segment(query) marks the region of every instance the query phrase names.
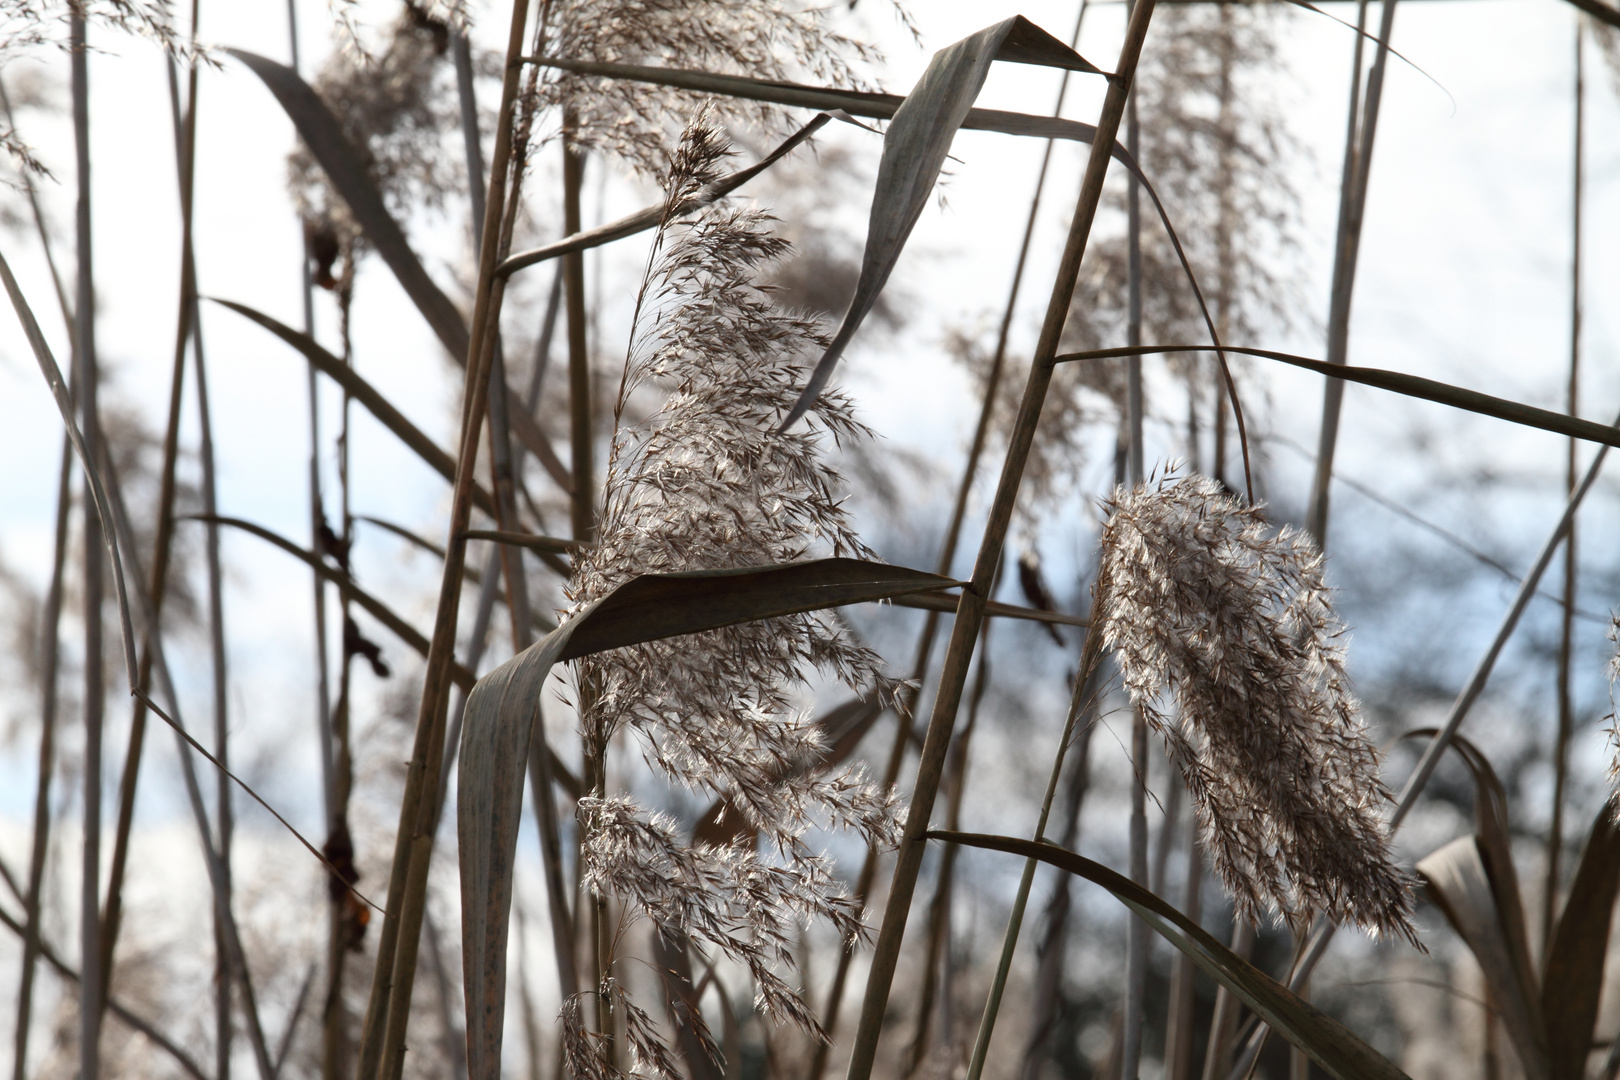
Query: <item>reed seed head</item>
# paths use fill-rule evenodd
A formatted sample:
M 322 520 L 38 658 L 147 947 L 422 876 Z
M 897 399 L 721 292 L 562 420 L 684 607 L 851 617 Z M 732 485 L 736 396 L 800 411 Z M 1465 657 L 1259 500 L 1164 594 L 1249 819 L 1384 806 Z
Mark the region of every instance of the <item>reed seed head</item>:
M 1322 558 L 1305 533 L 1267 527 L 1259 508 L 1244 506 L 1207 476 L 1162 480 L 1115 493 L 1103 531 L 1096 608 L 1105 643 L 1114 649 L 1129 696 L 1162 738 L 1188 786 L 1214 868 L 1246 918 L 1268 911 L 1299 931 L 1319 915 L 1355 923 L 1376 934 L 1395 933 L 1416 944 L 1409 879 L 1393 863 L 1380 806 L 1390 798 L 1344 667 L 1342 631 L 1322 578 Z M 1167 689 L 1174 709 L 1162 702 Z
M 762 854 L 750 838 L 719 846 L 688 844 L 671 820 L 599 790 L 580 801 L 583 880 L 600 894 L 613 894 L 669 938 L 682 936 L 747 968 L 760 1012 L 820 1033 L 814 1015 L 776 970 L 790 965 L 797 924 L 826 918 L 845 936 L 859 932 L 857 916 L 827 858 L 811 850 L 804 836 L 816 824 L 856 828 L 875 843 L 893 843 L 898 827 L 892 796 L 867 784 L 859 768 L 823 771 L 823 738 L 794 698 L 814 668 L 862 693 L 893 699 L 897 685 L 883 674 L 881 661 L 830 612 L 769 619 L 585 657 L 576 669 L 586 754 L 598 761 L 616 731 L 634 731 L 648 764 L 674 784 L 709 796 L 722 795 L 764 842 Z M 844 396 L 824 393 L 812 424 L 776 433 L 827 340 L 816 323 L 779 310 L 754 281 L 787 249 L 761 212 L 715 205 L 679 221 L 672 211 L 713 178 L 729 149 L 707 109 L 687 128 L 666 176 L 668 218 L 660 229 L 640 299 L 615 416 L 630 397 L 655 386 L 666 395 L 650 416 L 615 433 L 596 543 L 577 557 L 568 595 L 577 610 L 639 574 L 784 563 L 822 554 L 868 556 L 839 500 L 840 478 L 823 457 L 825 441 L 863 435 Z M 654 1076 L 663 1069 L 654 1053 L 642 1062 Z M 588 1054 L 588 1039 L 569 1050 Z

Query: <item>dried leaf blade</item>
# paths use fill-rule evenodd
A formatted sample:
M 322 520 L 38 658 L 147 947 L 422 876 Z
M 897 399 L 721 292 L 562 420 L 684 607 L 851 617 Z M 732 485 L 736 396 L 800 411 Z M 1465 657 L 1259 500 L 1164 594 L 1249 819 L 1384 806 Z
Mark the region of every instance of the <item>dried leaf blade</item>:
M 862 265 L 852 302 L 836 335 L 813 371 L 807 385 L 781 427 L 785 431 L 808 411 L 822 392 L 838 362 L 874 305 L 931 195 L 957 130 L 963 126 L 985 81 L 991 63 L 998 59 L 1097 71 L 1069 47 L 1019 16 L 997 23 L 937 52 L 917 83 L 898 108 L 887 130 L 872 204 Z
M 457 795 L 469 1076 L 499 1076 L 505 1008 L 506 950 L 516 846 L 532 718 L 546 677 L 556 663 L 608 649 L 751 621 L 940 588 L 953 583 L 934 574 L 855 559 L 837 558 L 784 565 L 642 576 L 631 580 L 477 682 L 467 701 L 460 755 Z
M 1336 1080 L 1409 1080 L 1405 1074 L 1349 1029 L 1305 1001 L 1237 955 L 1193 921 L 1153 893 L 1111 869 L 1055 845 L 1015 837 L 930 830 L 929 838 L 1033 858 L 1102 886 L 1248 1006 L 1278 1032 L 1309 1055 Z

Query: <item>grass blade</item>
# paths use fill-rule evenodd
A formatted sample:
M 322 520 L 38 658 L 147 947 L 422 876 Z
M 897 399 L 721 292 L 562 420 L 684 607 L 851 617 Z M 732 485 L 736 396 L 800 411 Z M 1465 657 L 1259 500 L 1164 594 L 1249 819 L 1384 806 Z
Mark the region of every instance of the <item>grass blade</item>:
M 928 838 L 1033 858 L 1102 886 L 1294 1044 L 1306 1052 L 1335 1080 L 1407 1080 L 1405 1074 L 1349 1030 L 1241 958 L 1164 900 L 1109 868 L 1053 845 L 1012 837 L 931 830 Z
M 738 188 L 767 169 L 807 139 L 833 118 L 831 113 L 823 112 L 806 124 L 755 165 L 732 173 L 711 185 L 697 196 L 681 204 L 673 210 L 661 203 L 596 228 L 579 232 L 544 246 L 515 254 L 503 260 L 496 268 L 497 275 L 506 277 L 517 271 L 544 261 L 592 248 L 657 227 L 667 216 L 681 216 L 710 204 Z
M 904 96 L 821 87 L 682 69 L 545 57 L 531 62 L 577 74 L 637 81 L 784 105 L 845 112 L 851 115 L 876 119 L 891 119 L 905 100 Z M 1055 117 L 976 108 L 969 110 L 961 125 L 962 129 L 1090 143 L 1096 126 Z M 1096 71 L 1090 67 L 1070 69 Z
M 884 137 L 884 146 L 871 208 L 866 246 L 854 296 L 837 333 L 810 376 L 806 387 L 781 426 L 785 431 L 810 409 L 828 382 L 837 363 L 875 303 L 932 193 L 957 131 L 963 125 L 988 74 L 991 63 L 997 60 L 1047 65 L 1094 72 L 1098 70 L 1064 44 L 1019 15 L 978 32 L 936 53 L 911 93 L 898 108 Z
M 371 242 L 449 353 L 461 363 L 467 355 L 469 340 L 468 329 L 454 303 L 428 275 L 361 162 L 361 156 L 345 136 L 335 115 L 294 69 L 245 50 L 230 48 L 223 50 L 250 68 L 273 94 Z
M 799 564 L 641 576 L 630 581 L 479 681 L 468 701 L 462 738 L 458 807 L 463 923 L 463 953 L 470 1076 L 477 1080 L 499 1077 L 505 1003 L 506 957 L 514 857 L 528 747 L 542 685 L 555 664 L 603 650 L 761 619 L 880 599 L 941 587 L 947 580 L 919 571 L 850 559 L 824 559 Z
M 1516 965 L 1511 935 L 1499 906 L 1482 851 L 1483 844 L 1476 835 L 1457 838 L 1418 862 L 1415 868 L 1427 883 L 1428 893 L 1475 956 L 1527 1075 L 1533 1080 L 1544 1080 L 1549 1076 L 1545 1031 L 1537 998 L 1527 995 Z
M 228 300 L 210 298 L 216 303 L 238 313 L 268 330 L 302 354 L 314 369 L 329 377 L 441 476 L 453 483 L 455 478 L 455 459 L 411 422 L 374 387 L 351 367 L 322 347 L 310 337 L 249 306 Z M 473 498 L 479 509 L 494 517 L 494 501 L 489 492 L 480 486 L 476 488 Z M 554 480 L 560 475 L 565 480 L 568 475 L 557 460 Z
M 1554 1080 L 1581 1080 L 1593 1044 L 1615 901 L 1620 892 L 1620 829 L 1616 825 L 1613 806 L 1606 803 L 1600 810 L 1584 846 L 1564 908 L 1559 917 L 1550 942 L 1542 985 L 1542 1012 L 1546 1020 L 1549 1059 Z
M 1068 362 L 1175 353 L 1221 351 L 1265 358 L 1344 380 L 1514 423 L 1608 446 L 1620 446 L 1620 429 L 1417 376 L 1389 370 L 1345 365 L 1332 365 L 1306 357 L 1268 350 L 1222 345 L 1219 350 L 1210 345 L 1147 345 L 1096 350 L 1060 355 L 1055 362 Z

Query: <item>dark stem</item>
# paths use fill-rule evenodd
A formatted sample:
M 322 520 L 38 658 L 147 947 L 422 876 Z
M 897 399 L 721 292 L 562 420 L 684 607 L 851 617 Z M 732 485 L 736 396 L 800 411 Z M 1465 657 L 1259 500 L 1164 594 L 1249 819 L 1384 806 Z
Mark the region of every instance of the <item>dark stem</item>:
M 403 1071 L 406 1033 L 439 801 L 438 793 L 466 548 L 465 531 L 470 520 L 478 448 L 484 419 L 502 289 L 493 272 L 499 245 L 482 243 L 466 370 L 462 422 L 441 589 L 427 663 L 414 743 L 403 796 L 383 927 L 379 936 L 377 964 L 362 1039 L 358 1080 L 397 1080 Z M 514 0 L 501 101 L 482 237 L 496 237 L 507 202 L 507 185 L 521 56 L 529 3 L 525 0 Z
M 1553 755 L 1555 774 L 1551 817 L 1546 852 L 1547 866 L 1543 908 L 1543 954 L 1551 948 L 1560 884 L 1564 804 L 1568 769 L 1568 750 L 1574 723 L 1571 670 L 1578 577 L 1576 525 L 1572 519 L 1564 547 L 1563 600 L 1556 675 L 1558 724 Z M 1584 190 L 1583 180 L 1584 122 L 1583 19 L 1576 19 L 1574 98 L 1574 147 L 1572 199 L 1571 321 L 1569 370 L 1567 386 L 1567 412 L 1573 416 L 1578 412 L 1579 366 L 1582 320 L 1582 282 L 1581 233 Z M 1577 482 L 1576 443 L 1573 439 L 1568 442 L 1566 457 L 1566 496 L 1573 493 Z
M 967 508 L 1000 391 L 1011 325 L 1014 318 L 1055 140 L 1047 140 L 1007 300 L 998 331 L 997 342 L 981 403 L 981 408 L 935 572 L 948 577 L 954 563 Z M 897 713 L 897 725 L 884 776 L 884 786 L 891 789 L 897 781 L 912 739 L 914 717 L 940 622 L 938 612 L 929 612 L 920 635 L 910 681 L 913 686 Z M 846 939 L 840 952 L 822 1020 L 829 1040 L 816 1043 L 806 1080 L 822 1080 L 838 1019 L 856 942 Z M 854 899 L 863 912 L 876 874 L 879 852 L 869 845 L 854 890 Z M 1070 45 L 1077 44 L 1089 0 L 1081 0 Z M 1061 114 L 1066 95 L 1070 73 L 1064 71 L 1053 115 Z
M 1356 38 L 1350 108 L 1330 304 L 1326 361 L 1334 365 L 1347 363 L 1350 310 L 1370 172 L 1370 165 L 1396 4 L 1396 0 L 1383 0 L 1378 47 L 1368 77 L 1364 101 L 1358 118 L 1357 109 L 1367 3 L 1361 0 L 1358 10 L 1358 32 Z M 1336 379 L 1326 380 L 1318 453 L 1306 526 L 1321 550 L 1325 550 L 1332 470 L 1345 383 Z
M 104 557 L 102 528 L 96 514 L 85 513 L 83 529 L 84 680 L 83 819 L 80 927 L 80 956 L 98 960 L 85 964 L 80 984 L 79 1073 L 81 1080 L 98 1080 L 103 987 L 100 911 L 102 744 L 105 699 L 102 644 L 102 618 Z M 76 4 L 69 7 L 72 103 L 77 189 L 75 225 L 77 259 L 75 357 L 79 389 L 80 427 L 88 455 L 95 461 L 99 439 L 97 354 L 94 333 L 95 304 L 92 254 L 88 79 L 85 14 L 82 7 Z
M 955 718 L 1019 488 L 1054 367 L 1054 360 L 1102 189 L 1114 140 L 1123 117 L 1125 103 L 1156 0 L 1139 0 L 1132 10 L 1115 75 L 1111 77 L 1062 259 L 1047 310 L 971 580 L 963 589 L 909 807 L 907 821 L 873 957 L 847 1080 L 869 1080 L 926 839 L 926 834 Z

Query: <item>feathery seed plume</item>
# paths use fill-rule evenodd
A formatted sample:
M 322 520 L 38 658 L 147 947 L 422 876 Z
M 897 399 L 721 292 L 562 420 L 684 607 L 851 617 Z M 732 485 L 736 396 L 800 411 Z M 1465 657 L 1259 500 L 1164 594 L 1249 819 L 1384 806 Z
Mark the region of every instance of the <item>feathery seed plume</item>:
M 1096 608 L 1104 642 L 1114 649 L 1129 696 L 1162 738 L 1188 786 L 1215 870 L 1246 918 L 1268 909 L 1298 931 L 1320 914 L 1416 942 L 1409 881 L 1392 862 L 1380 807 L 1390 797 L 1344 668 L 1341 629 L 1322 580 L 1322 558 L 1303 532 L 1268 529 L 1258 508 L 1244 506 L 1209 477 L 1165 478 L 1115 495 L 1103 533 Z M 1176 708 L 1174 717 L 1160 704 L 1166 687 Z
M 819 1033 L 814 1016 L 776 969 L 791 965 L 795 924 L 826 918 L 843 934 L 857 929 L 857 916 L 826 858 L 812 851 L 804 836 L 814 823 L 856 828 L 875 842 L 892 842 L 898 829 L 892 797 L 869 786 L 858 768 L 824 773 L 816 767 L 825 751 L 816 727 L 792 701 L 813 667 L 859 691 L 893 698 L 880 661 L 831 614 L 808 612 L 598 654 L 580 661 L 576 673 L 586 760 L 599 762 L 615 732 L 633 730 L 649 764 L 672 783 L 696 792 L 725 796 L 766 844 L 762 855 L 750 839 L 717 846 L 687 844 L 671 820 L 602 790 L 600 772 L 579 807 L 584 883 L 620 900 L 632 916 L 648 916 L 666 940 L 688 940 L 747 968 L 760 1012 Z M 568 595 L 576 610 L 638 574 L 791 562 L 813 554 L 869 556 L 838 501 L 839 477 L 822 457 L 823 441 L 863 435 L 844 396 L 824 393 L 813 426 L 775 434 L 825 339 L 816 323 L 777 310 L 754 281 L 787 246 L 767 231 L 771 218 L 757 211 L 713 205 L 685 221 L 666 220 L 658 235 L 641 295 L 615 416 L 638 390 L 655 383 L 668 394 L 650 418 L 615 433 L 596 544 L 578 555 Z M 665 181 L 671 208 L 715 177 L 729 147 L 706 109 L 688 127 Z M 608 1080 L 618 1067 L 593 1052 L 574 1004 L 567 1041 L 571 1071 L 584 1080 Z M 631 1034 L 640 1069 L 665 1077 L 673 1066 L 650 1022 Z M 609 970 L 597 992 L 622 1000 Z

